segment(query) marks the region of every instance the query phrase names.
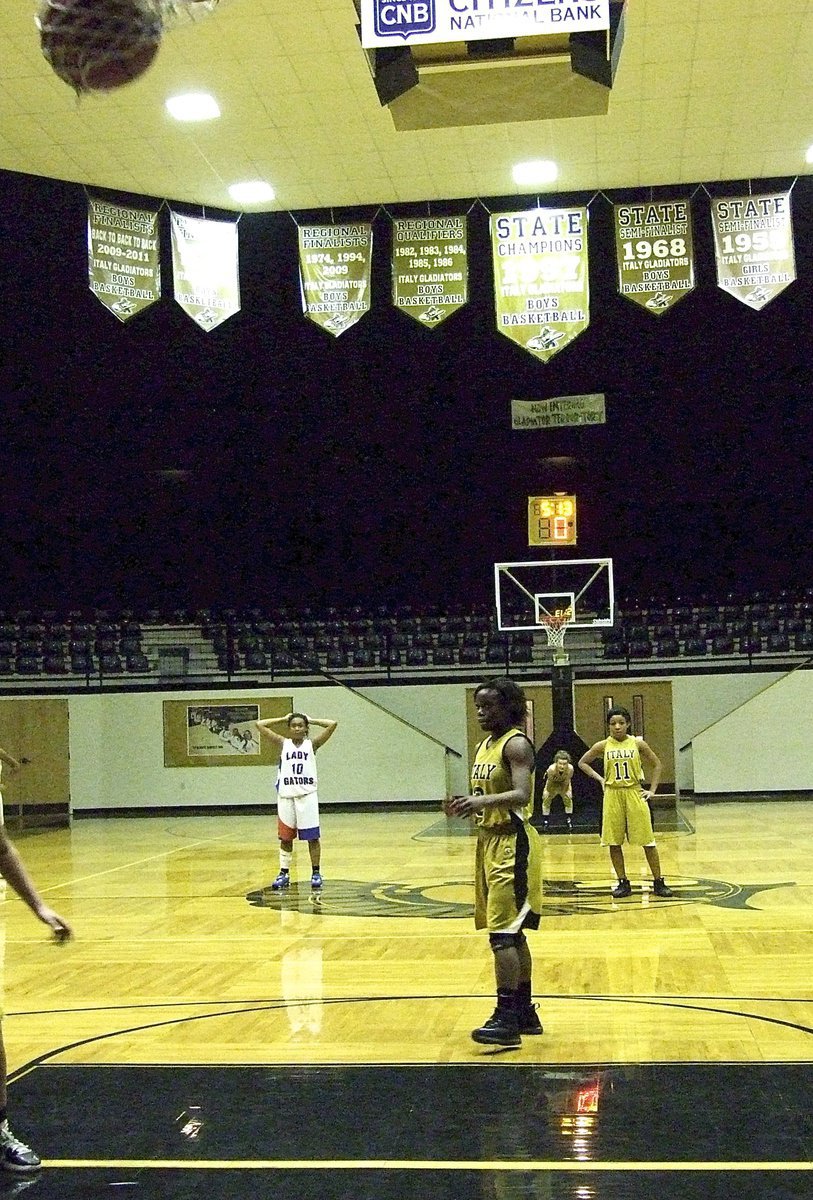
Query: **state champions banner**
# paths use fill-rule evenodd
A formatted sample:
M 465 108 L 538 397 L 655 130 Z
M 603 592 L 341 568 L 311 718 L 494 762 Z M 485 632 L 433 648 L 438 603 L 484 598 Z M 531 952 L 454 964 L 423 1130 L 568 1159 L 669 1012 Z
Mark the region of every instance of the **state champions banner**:
M 322 328 L 336 337 L 357 322 L 370 308 L 373 230 L 370 223 L 299 226 L 298 234 L 300 286 L 304 314 Z
M 89 197 L 88 206 L 88 270 L 89 288 L 104 306 L 123 322 L 154 303 L 161 295 L 158 213 L 125 207 Z
M 215 328 L 240 310 L 240 298 L 237 223 L 232 221 L 220 221 L 190 217 L 171 212 L 171 234 L 174 298 L 181 308 L 206 332 Z
M 753 309 L 760 310 L 796 279 L 795 255 L 790 196 L 789 192 L 711 200 L 711 208 L 718 286 Z
M 392 285 L 393 305 L 427 327 L 434 328 L 468 301 L 468 259 L 467 220 L 465 216 L 393 219 L 392 268 Z
M 660 316 L 695 288 L 694 254 L 690 200 L 686 198 L 645 203 L 617 204 L 613 206 L 615 243 L 619 293 L 654 314 Z
M 536 209 L 523 212 L 492 214 L 490 220 L 497 329 L 543 362 L 548 360 L 578 337 L 589 326 L 589 295 L 587 230 L 588 212 L 586 208 L 560 209 Z

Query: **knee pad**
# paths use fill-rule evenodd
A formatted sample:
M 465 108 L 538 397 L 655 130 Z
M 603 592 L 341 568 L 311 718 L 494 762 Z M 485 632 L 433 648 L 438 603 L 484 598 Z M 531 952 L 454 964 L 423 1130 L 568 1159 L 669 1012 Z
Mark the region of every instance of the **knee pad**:
M 518 937 L 522 935 L 507 933 L 489 933 L 489 940 L 491 948 L 495 953 L 508 948 L 516 948 L 518 944 Z

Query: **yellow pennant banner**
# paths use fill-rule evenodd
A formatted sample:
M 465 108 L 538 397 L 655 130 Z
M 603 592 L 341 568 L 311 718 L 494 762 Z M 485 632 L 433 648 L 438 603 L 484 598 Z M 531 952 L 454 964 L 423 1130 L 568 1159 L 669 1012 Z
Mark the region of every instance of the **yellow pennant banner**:
M 718 286 L 753 309 L 760 310 L 796 279 L 795 253 L 791 209 L 790 192 L 712 200 L 711 208 Z
M 206 332 L 214 329 L 240 310 L 240 298 L 237 224 L 232 221 L 219 221 L 190 217 L 173 212 L 171 216 L 171 233 L 174 297 L 182 309 Z
M 587 231 L 588 213 L 586 208 L 558 209 L 539 209 L 494 215 L 490 217 L 497 329 L 540 360 L 545 362 L 576 339 L 589 325 L 589 295 Z
M 123 323 L 158 300 L 161 294 L 158 213 L 130 208 L 91 198 L 88 204 L 88 273 L 90 289 L 107 309 Z
M 467 220 L 465 216 L 400 219 L 393 219 L 392 275 L 393 305 L 428 328 L 434 328 L 468 301 Z
M 645 203 L 617 204 L 613 206 L 617 268 L 620 294 L 659 317 L 695 288 L 694 255 L 690 201 L 686 198 Z
M 370 308 L 371 288 L 370 284 L 373 236 L 371 223 L 300 226 L 298 233 L 300 282 L 303 311 L 308 318 L 336 337 L 356 323 Z

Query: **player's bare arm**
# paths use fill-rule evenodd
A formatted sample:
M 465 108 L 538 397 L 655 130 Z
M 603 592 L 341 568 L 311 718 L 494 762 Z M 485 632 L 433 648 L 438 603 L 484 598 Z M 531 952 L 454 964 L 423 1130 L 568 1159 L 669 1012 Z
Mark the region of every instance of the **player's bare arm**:
M 606 738 L 596 743 L 585 752 L 579 760 L 578 767 L 586 774 L 598 782 L 603 786 L 604 782 L 603 776 L 596 771 L 590 764 L 599 757 L 603 757 L 606 744 Z
M 637 737 L 637 741 L 640 755 L 643 761 L 648 768 L 647 775 L 649 779 L 649 788 L 643 792 L 644 797 L 654 795 L 659 783 L 662 771 L 662 762 L 642 737 Z
M 286 714 L 285 716 L 272 718 L 259 719 L 253 723 L 262 736 L 264 735 L 277 744 L 282 745 L 285 740 L 283 736 L 270 726 L 277 724 L 287 724 L 291 714 Z
M 314 750 L 318 749 L 321 746 L 330 738 L 337 728 L 338 722 L 334 720 L 308 718 L 309 726 L 317 726 L 321 727 L 321 732 L 311 739 Z
M 42 900 L 16 849 L 8 837 L 3 826 L 0 826 L 0 874 L 37 917 L 51 929 L 58 940 L 67 940 L 73 934 L 69 924 Z
M 453 797 L 444 807 L 448 815 L 467 817 L 488 807 L 501 806 L 511 808 L 524 807 L 530 802 L 532 772 L 534 764 L 533 748 L 525 738 L 513 738 L 506 744 L 503 754 L 511 775 L 512 789 L 491 795 L 473 795 Z

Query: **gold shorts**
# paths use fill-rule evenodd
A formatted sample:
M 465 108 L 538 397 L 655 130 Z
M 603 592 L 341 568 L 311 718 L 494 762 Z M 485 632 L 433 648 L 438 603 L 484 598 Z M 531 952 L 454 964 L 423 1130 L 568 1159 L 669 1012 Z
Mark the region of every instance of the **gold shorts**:
M 621 845 L 626 841 L 630 844 L 645 847 L 655 846 L 655 841 L 650 810 L 638 786 L 622 788 L 605 787 L 603 803 L 601 835 L 602 846 Z
M 475 864 L 475 925 L 477 929 L 486 929 L 491 933 L 516 933 L 525 928 L 538 928 L 542 899 L 541 852 L 538 832 L 531 826 L 516 819 L 516 829 L 509 832 L 491 832 L 481 829 L 478 833 Z

